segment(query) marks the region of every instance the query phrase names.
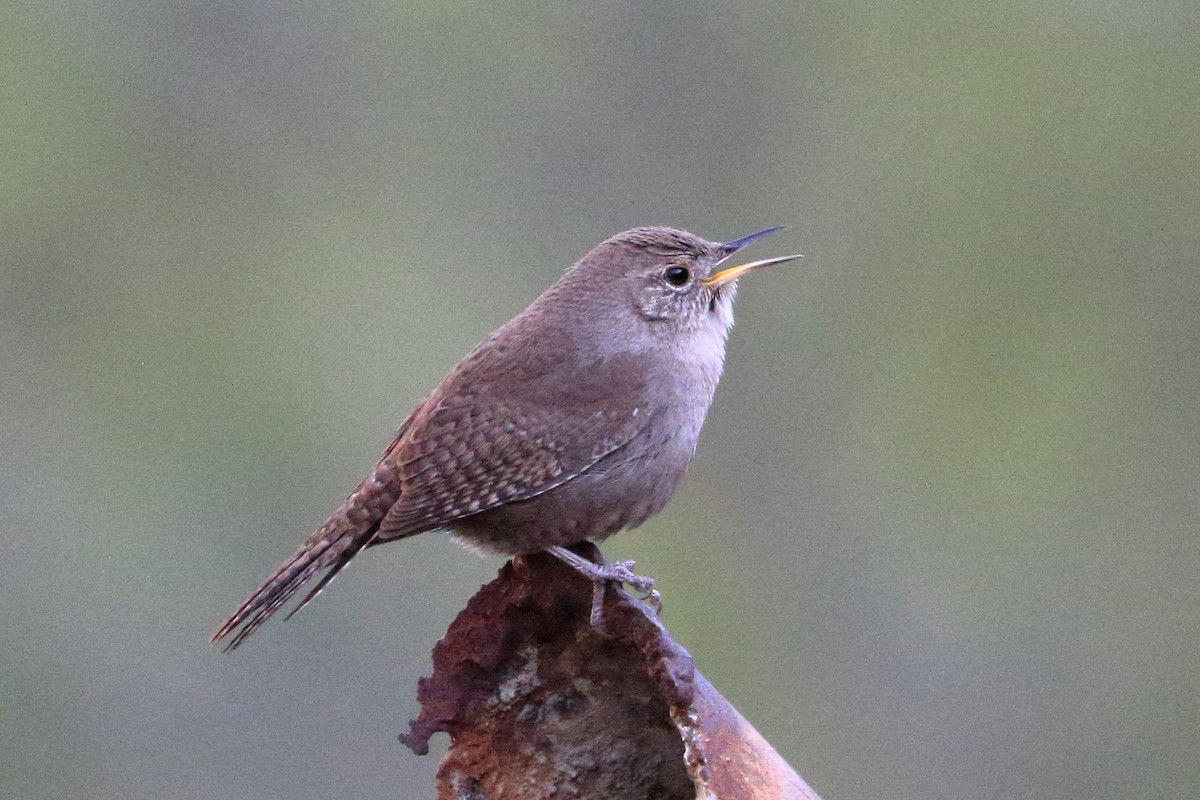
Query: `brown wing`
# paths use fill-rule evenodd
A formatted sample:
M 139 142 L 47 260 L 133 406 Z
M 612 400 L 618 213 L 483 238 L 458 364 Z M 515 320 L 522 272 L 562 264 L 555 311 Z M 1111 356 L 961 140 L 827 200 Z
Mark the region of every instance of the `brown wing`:
M 573 478 L 634 438 L 645 420 L 644 396 L 650 367 L 648 358 L 633 353 L 581 360 L 579 354 L 529 359 L 514 358 L 494 347 L 468 357 L 416 413 L 406 434 L 386 456 L 401 483 L 401 496 L 380 525 L 376 540 L 397 538 L 446 525 L 456 519 L 540 494 Z

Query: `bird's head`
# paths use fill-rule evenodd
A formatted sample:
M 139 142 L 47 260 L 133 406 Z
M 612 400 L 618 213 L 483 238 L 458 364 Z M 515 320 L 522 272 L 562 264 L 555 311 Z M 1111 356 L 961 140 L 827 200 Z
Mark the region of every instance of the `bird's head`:
M 727 329 L 733 322 L 732 309 L 738 278 L 751 271 L 799 258 L 793 255 L 761 260 L 730 267 L 725 265 L 728 259 L 751 242 L 783 228 L 774 227 L 723 243 L 710 242 L 686 231 L 661 227 L 644 227 L 623 232 L 600 244 L 576 266 L 586 273 L 587 280 L 607 283 L 619 302 L 628 302 L 639 315 L 650 322 L 687 329 L 720 325 Z

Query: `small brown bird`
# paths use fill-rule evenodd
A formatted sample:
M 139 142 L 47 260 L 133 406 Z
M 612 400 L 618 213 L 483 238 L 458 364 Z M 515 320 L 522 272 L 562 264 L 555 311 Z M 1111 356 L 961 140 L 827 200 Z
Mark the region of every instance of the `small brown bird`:
M 606 582 L 626 582 L 657 603 L 652 580 L 633 574 L 631 561 L 597 565 L 566 548 L 587 540 L 596 541 L 638 525 L 662 509 L 679 484 L 691 460 L 722 369 L 738 278 L 750 271 L 799 257 L 785 256 L 718 270 L 728 257 L 756 239 L 782 229 L 772 228 L 725 243 L 713 243 L 681 230 L 648 226 L 621 233 L 598 245 L 517 316 L 483 341 L 411 412 L 371 473 L 315 533 L 215 631 L 213 642 L 232 637 L 225 648 L 232 650 L 271 617 L 307 580 L 326 572 L 291 614 L 310 602 L 363 548 L 435 529 L 445 529 L 476 548 L 510 555 L 547 550 L 594 581 L 593 622 L 598 622 Z

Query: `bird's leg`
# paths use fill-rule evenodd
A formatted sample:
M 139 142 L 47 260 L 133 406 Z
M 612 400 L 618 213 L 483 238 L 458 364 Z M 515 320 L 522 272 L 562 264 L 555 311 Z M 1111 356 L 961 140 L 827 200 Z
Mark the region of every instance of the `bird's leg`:
M 597 564 L 562 546 L 550 546 L 547 551 L 584 575 L 593 582 L 593 594 L 590 621 L 593 626 L 598 628 L 601 623 L 604 594 L 608 582 L 627 584 L 642 595 L 640 601 L 650 608 L 655 615 L 661 611 L 661 595 L 655 588 L 654 579 L 636 574 L 632 571 L 635 561 L 623 561 Z

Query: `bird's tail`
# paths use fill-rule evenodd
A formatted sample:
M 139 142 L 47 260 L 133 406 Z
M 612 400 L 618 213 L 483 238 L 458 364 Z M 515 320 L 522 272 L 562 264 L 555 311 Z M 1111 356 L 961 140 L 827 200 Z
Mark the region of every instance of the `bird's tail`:
M 228 653 L 260 627 L 306 583 L 320 571 L 329 570 L 289 614 L 288 618 L 306 606 L 371 540 L 378 525 L 353 512 L 362 508 L 354 503 L 355 495 L 351 495 L 345 504 L 317 532 L 310 536 L 298 553 L 283 563 L 268 580 L 251 594 L 212 635 L 212 642 L 219 642 L 233 634 L 224 648 Z M 357 525 L 351 520 L 355 517 L 362 520 Z

